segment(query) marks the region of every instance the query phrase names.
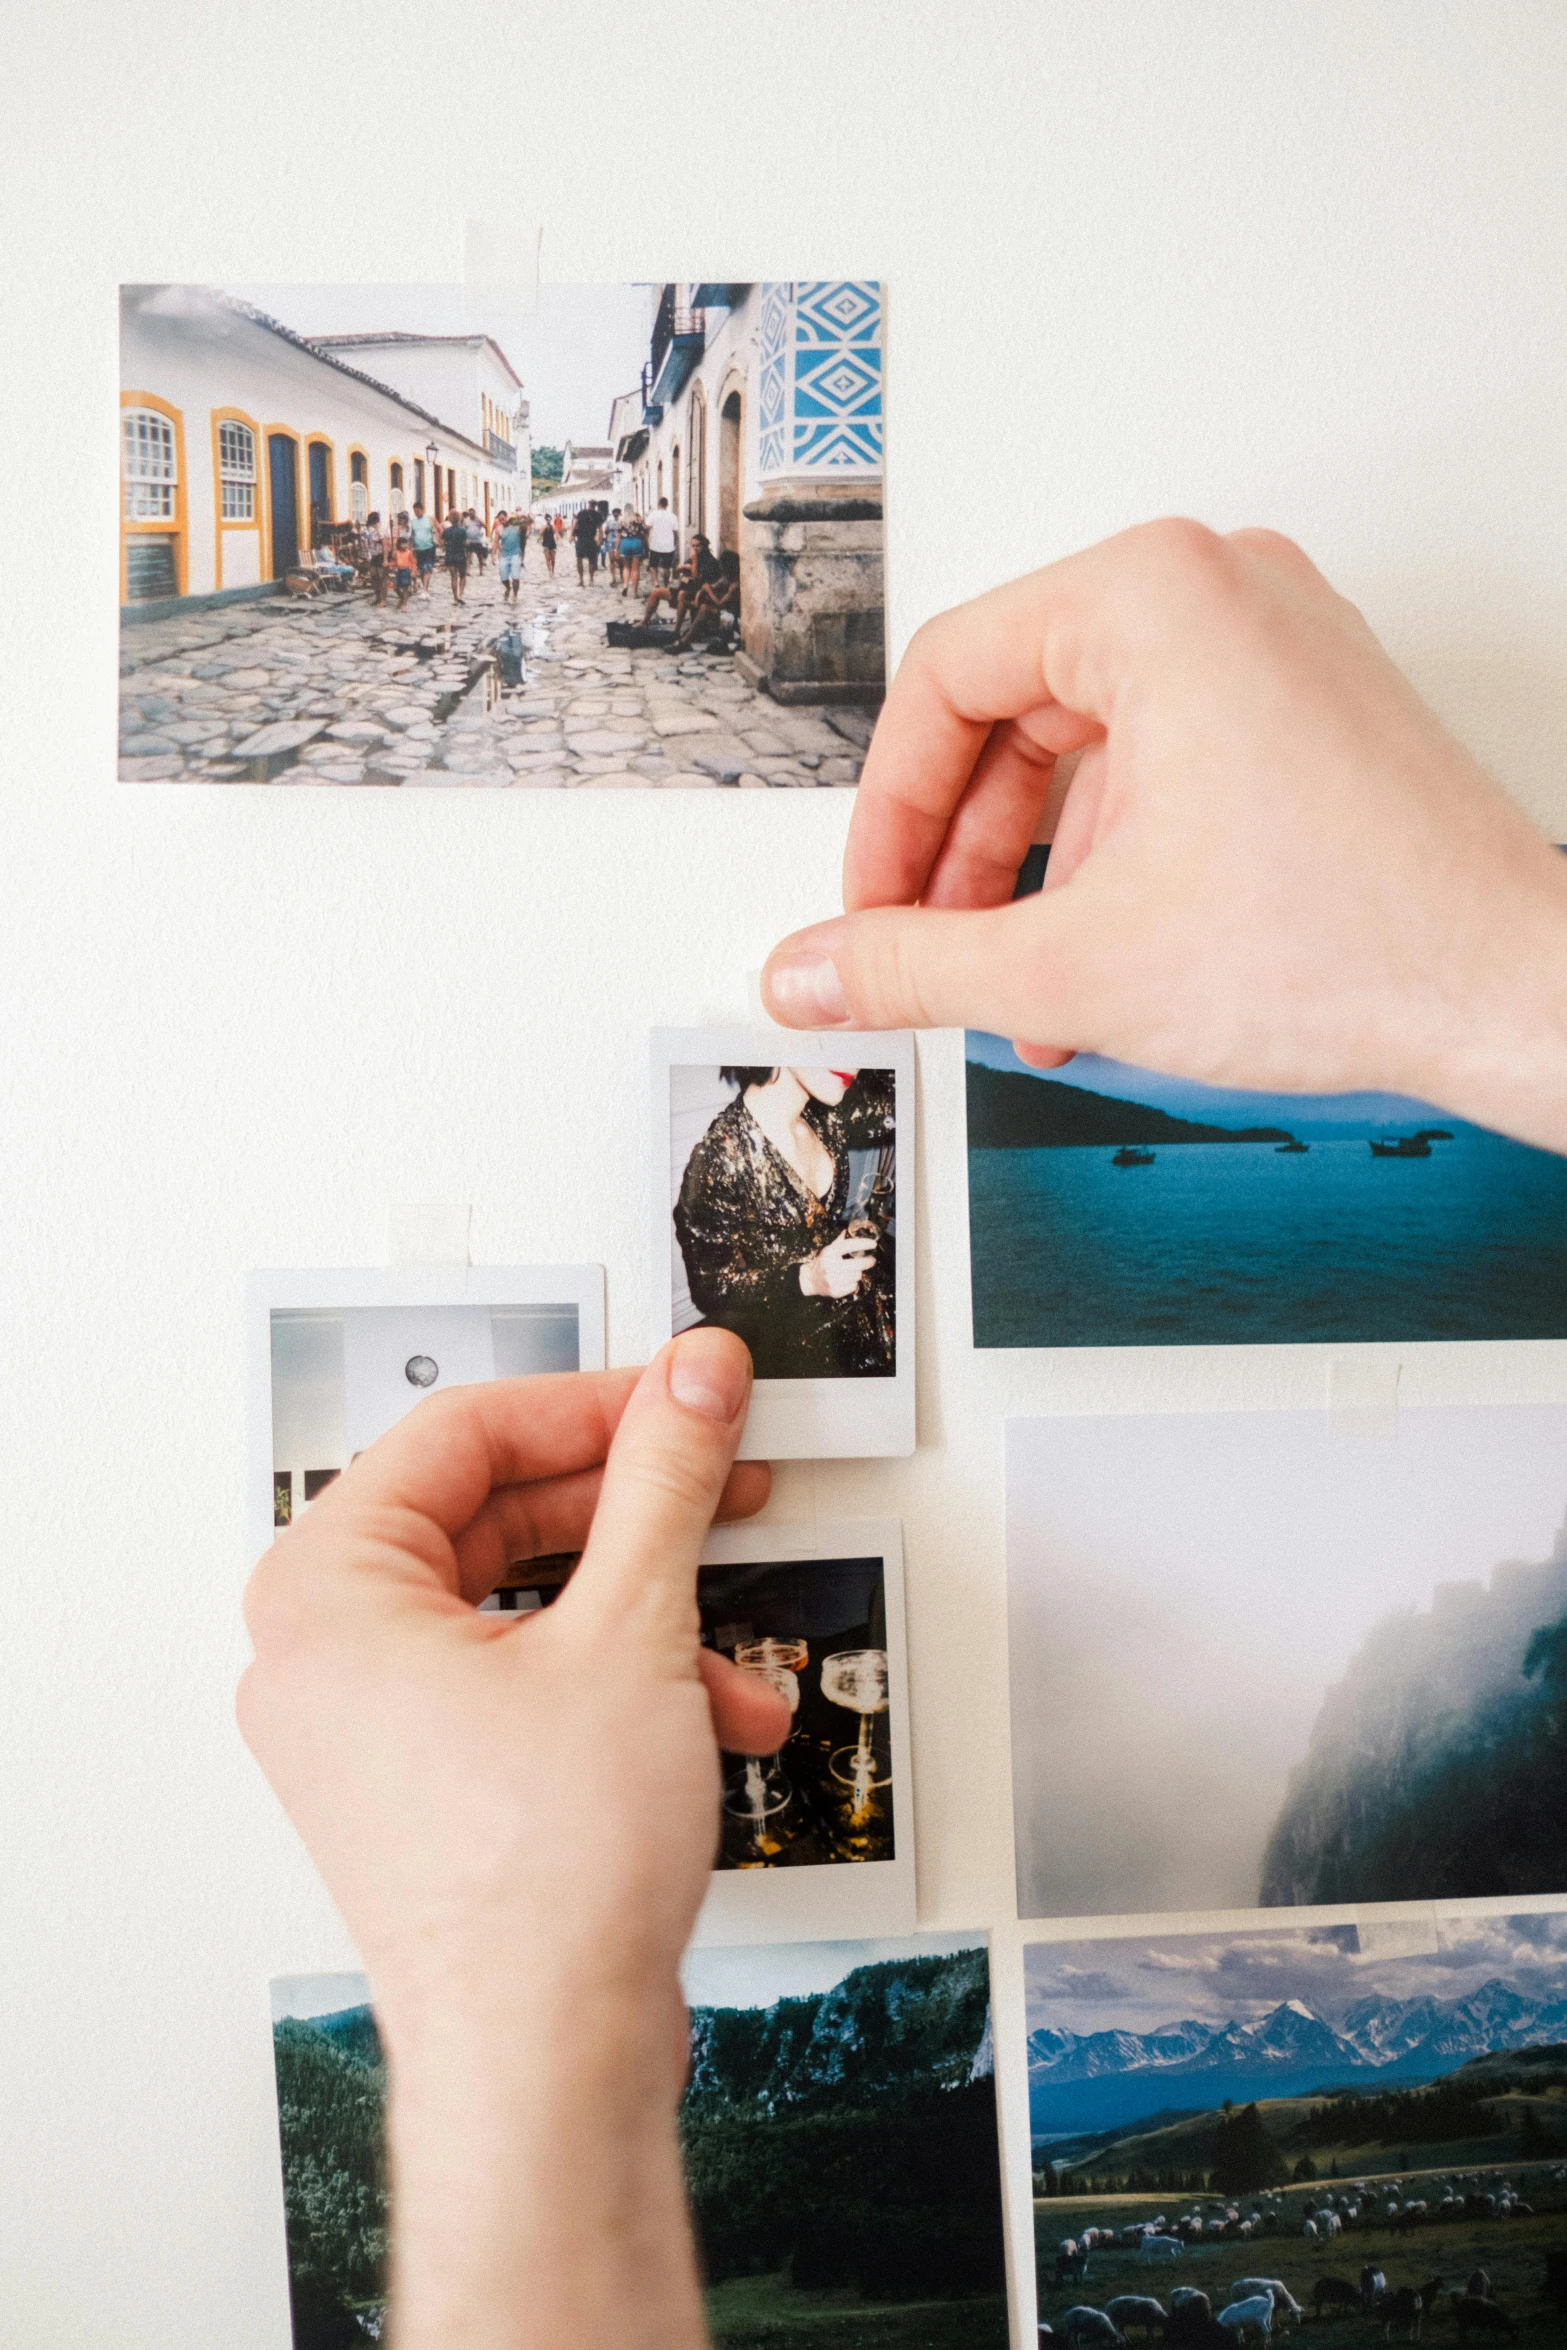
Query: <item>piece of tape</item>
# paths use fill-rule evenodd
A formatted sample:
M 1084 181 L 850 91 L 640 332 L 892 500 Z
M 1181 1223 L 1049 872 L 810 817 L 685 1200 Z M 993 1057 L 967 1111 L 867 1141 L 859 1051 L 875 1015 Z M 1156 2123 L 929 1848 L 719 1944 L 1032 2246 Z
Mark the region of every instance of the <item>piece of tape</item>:
M 462 231 L 462 283 L 469 292 L 506 292 L 524 312 L 537 309 L 543 224 L 527 220 L 505 222 L 466 219 Z
M 1398 1433 L 1398 1394 L 1402 1363 L 1380 1355 L 1356 1355 L 1329 1359 L 1327 1404 L 1333 1434 L 1394 1441 Z
M 1354 1913 L 1360 1956 L 1376 1960 L 1435 1955 L 1440 1947 L 1435 1905 L 1426 1903 L 1406 1904 L 1378 1904 L 1357 1906 Z
M 470 1260 L 471 1206 L 440 1203 L 391 1203 L 387 1213 L 387 1262 L 390 1267 L 468 1267 Z
M 765 1009 L 761 989 L 761 970 L 745 973 L 745 981 L 748 1021 L 763 1026 L 772 1026 L 771 1017 Z

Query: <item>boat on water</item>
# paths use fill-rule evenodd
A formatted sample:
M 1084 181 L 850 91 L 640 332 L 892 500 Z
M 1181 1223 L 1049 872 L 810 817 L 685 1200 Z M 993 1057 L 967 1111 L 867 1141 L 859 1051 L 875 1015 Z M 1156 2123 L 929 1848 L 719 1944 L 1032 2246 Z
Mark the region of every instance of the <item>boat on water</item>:
M 1384 1140 L 1371 1139 L 1369 1145 L 1372 1157 L 1403 1159 L 1429 1158 L 1432 1154 L 1430 1141 L 1422 1135 Z
M 1154 1150 L 1123 1144 L 1114 1155 L 1110 1163 L 1117 1167 L 1147 1166 L 1156 1162 Z
M 1422 1128 L 1417 1130 L 1414 1140 L 1427 1142 L 1446 1141 L 1454 1139 L 1451 1130 L 1432 1128 Z
M 1275 1147 L 1276 1155 L 1298 1155 L 1307 1153 L 1310 1146 L 1297 1138 L 1291 1138 Z

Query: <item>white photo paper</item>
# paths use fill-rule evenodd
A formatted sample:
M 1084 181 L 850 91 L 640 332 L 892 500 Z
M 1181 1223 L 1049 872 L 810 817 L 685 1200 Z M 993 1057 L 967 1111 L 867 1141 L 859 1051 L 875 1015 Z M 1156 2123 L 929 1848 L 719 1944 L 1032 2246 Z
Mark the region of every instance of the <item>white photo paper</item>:
M 704 1323 L 733 1329 L 751 1349 L 757 1382 L 739 1457 L 806 1458 L 906 1456 L 915 1445 L 914 1277 L 914 1049 L 908 1033 L 817 1034 L 762 1028 L 655 1031 L 652 1040 L 652 1267 L 655 1346 Z
M 257 1271 L 247 1283 L 246 1330 L 249 1446 L 246 1507 L 247 1553 L 254 1559 L 349 1462 L 424 1397 L 437 1389 L 538 1372 L 602 1369 L 605 1361 L 604 1283 L 600 1266 L 478 1267 Z
M 896 1520 L 717 1528 L 705 1545 L 698 1593 L 703 1643 L 746 1669 L 761 1671 L 790 1699 L 791 1735 L 774 1758 L 725 1756 L 719 1859 L 695 1933 L 699 1944 L 907 1933 L 916 1923 L 915 1860 L 901 1532 Z

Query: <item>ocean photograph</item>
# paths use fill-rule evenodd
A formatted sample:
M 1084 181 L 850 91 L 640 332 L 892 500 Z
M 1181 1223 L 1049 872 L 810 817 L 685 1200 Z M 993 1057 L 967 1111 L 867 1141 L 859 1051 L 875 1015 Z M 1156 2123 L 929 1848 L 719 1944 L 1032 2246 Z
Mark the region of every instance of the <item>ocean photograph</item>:
M 1085 1054 L 1048 1072 L 1027 1069 L 1003 1037 L 969 1031 L 966 1046 L 970 1243 L 974 1345 L 987 1348 L 1562 1338 L 1567 1332 L 1567 1158 L 1529 1148 L 1421 1103 L 1386 1094 L 1276 1095 L 1205 1087 Z
M 1008 2323 L 987 1947 L 970 1934 L 691 1951 L 684 1966 L 692 2061 L 679 2126 L 712 2340 L 722 2350 L 1008 2350 Z M 381 2337 L 386 2309 L 387 2184 L 383 2141 L 386 2074 L 365 1978 L 345 1976 L 279 1979 L 271 1991 L 294 2350 L 340 2350 Z
M 1567 1918 L 1560 1915 L 1466 1918 L 1437 1927 L 1431 1948 L 1398 1957 L 1363 1948 L 1354 1926 L 1037 1944 L 1024 1953 L 1039 2315 L 1055 2331 L 1111 2342 L 1080 2314 L 1096 2309 L 1121 2336 L 1129 2325 L 1190 2346 L 1332 2317 L 1347 2343 L 1495 2335 L 1540 2345 L 1567 2340 Z M 1233 2313 L 1258 2300 L 1270 2326 Z
M 1072 1917 L 1567 1893 L 1567 1406 L 1404 1406 L 1385 1440 L 1338 1432 L 1327 1411 L 1073 1416 L 1009 1420 L 1006 1429 L 1006 1528 L 1016 1873 L 1020 1915 Z

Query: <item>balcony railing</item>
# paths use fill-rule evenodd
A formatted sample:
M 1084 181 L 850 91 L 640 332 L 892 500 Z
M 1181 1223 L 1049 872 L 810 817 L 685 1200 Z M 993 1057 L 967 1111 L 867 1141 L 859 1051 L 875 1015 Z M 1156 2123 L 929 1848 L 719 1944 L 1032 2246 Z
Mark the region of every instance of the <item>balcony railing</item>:
M 651 340 L 649 361 L 642 371 L 641 386 L 644 411 L 651 423 L 658 420 L 652 413 L 678 397 L 705 345 L 705 312 L 699 308 L 676 305 L 673 286 L 666 286 L 656 314 Z
M 485 445 L 488 453 L 506 470 L 516 470 L 515 446 L 492 431 L 485 430 Z
M 656 315 L 651 341 L 650 366 L 655 380 L 672 341 L 695 337 L 700 340 L 705 337 L 705 313 L 698 308 L 676 306 L 672 298 L 672 289 L 667 288 Z

